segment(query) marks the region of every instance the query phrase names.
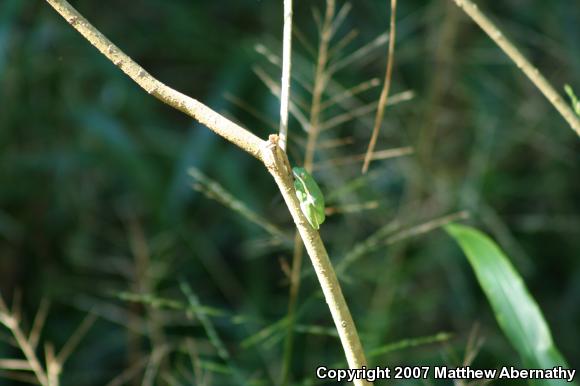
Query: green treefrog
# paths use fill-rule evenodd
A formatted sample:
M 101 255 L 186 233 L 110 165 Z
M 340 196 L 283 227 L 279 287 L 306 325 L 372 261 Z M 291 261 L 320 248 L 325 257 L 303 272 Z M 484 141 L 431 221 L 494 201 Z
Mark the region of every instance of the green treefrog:
M 570 98 L 572 107 L 575 113 L 579 116 L 580 116 L 580 101 L 576 95 L 575 94 L 571 86 L 567 84 L 563 87 Z
M 318 185 L 312 176 L 302 167 L 294 167 L 292 170 L 295 178 L 294 185 L 296 191 L 296 195 L 300 203 L 301 210 L 310 224 L 314 229 L 318 229 L 325 219 L 325 214 L 324 212 L 325 204 L 323 195 Z

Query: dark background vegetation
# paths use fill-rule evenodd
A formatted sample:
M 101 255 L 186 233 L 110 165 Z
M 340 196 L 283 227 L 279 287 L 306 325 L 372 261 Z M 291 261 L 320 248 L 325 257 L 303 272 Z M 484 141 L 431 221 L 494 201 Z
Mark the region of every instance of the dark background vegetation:
M 268 234 L 235 212 L 193 190 L 187 169 L 194 165 L 250 207 L 292 235 L 291 221 L 270 177 L 257 161 L 180 113 L 151 98 L 95 50 L 43 1 L 1 0 L 0 11 L 0 290 L 9 303 L 17 291 L 21 294 L 25 325 L 29 326 L 42 299 L 52 302 L 42 339 L 61 347 L 89 310 L 100 316 L 63 370 L 63 385 L 102 385 L 148 356 L 153 347 L 169 347 L 155 384 L 167 384 L 169 373 L 185 385 L 192 367 L 182 345 L 194 341 L 210 384 L 233 384 L 232 378 L 210 366 L 229 365 L 240 369 L 245 378 L 274 385 L 281 367 L 284 329 L 245 347 L 240 343 L 286 316 L 289 289 L 280 261 L 291 261 L 291 248 L 270 245 Z M 580 140 L 555 110 L 494 44 L 449 1 L 399 1 L 397 44 L 392 93 L 414 90 L 415 98 L 387 109 L 378 149 L 413 145 L 415 155 L 372 163 L 370 175 L 360 180 L 360 163 L 321 170 L 315 174 L 333 207 L 376 201 L 376 209 L 330 216 L 321 231 L 333 260 L 338 261 L 357 243 L 394 219 L 405 229 L 460 210 L 469 210 L 471 223 L 494 237 L 508 254 L 542 308 L 560 350 L 574 369 L 580 366 Z M 278 101 L 251 70 L 258 65 L 277 80 L 279 70 L 253 49 L 258 43 L 280 53 L 281 1 L 232 0 L 212 1 L 179 0 L 91 1 L 72 2 L 98 28 L 158 79 L 224 113 L 262 137 L 277 130 Z M 484 341 L 472 365 L 483 368 L 522 364 L 503 336 L 464 256 L 446 233 L 439 229 L 385 245 L 366 254 L 344 274 L 344 291 L 367 349 L 446 331 L 454 335 L 445 342 L 409 347 L 371 358 L 371 365 L 426 364 L 460 366 L 475 325 Z M 577 0 L 478 1 L 559 90 L 567 82 L 580 91 L 580 8 Z M 325 334 L 333 325 L 313 274 L 304 276 L 299 305 L 299 325 L 324 327 L 323 334 L 297 332 L 292 374 L 296 384 L 312 378 L 315 365 L 344 363 L 339 340 Z M 221 311 L 210 319 L 232 355 L 228 364 L 219 358 L 199 322 L 181 310 L 120 299 L 123 292 L 147 294 L 187 304 L 179 282 L 186 282 L 204 305 Z M 333 42 L 355 28 L 361 33 L 337 55 L 347 55 L 387 30 L 386 1 L 356 1 Z M 353 144 L 317 153 L 317 161 L 363 153 L 370 134 L 372 113 L 325 132 L 320 141 L 351 135 Z M 345 88 L 384 74 L 386 47 L 382 46 L 334 76 Z M 323 1 L 295 3 L 295 24 L 314 47 L 319 42 L 311 9 L 323 9 Z M 294 73 L 312 82 L 314 59 L 297 40 Z M 301 164 L 305 134 L 295 120 L 291 120 L 291 162 Z M 267 125 L 225 97 L 226 92 L 246 102 L 275 124 Z M 0 357 L 20 357 L 17 350 L 0 341 Z M 378 99 L 379 87 L 359 95 L 364 104 Z M 293 94 L 309 101 L 308 91 L 293 83 Z M 323 121 L 344 112 L 338 107 L 325 111 Z M 142 372 L 132 382 L 141 383 Z

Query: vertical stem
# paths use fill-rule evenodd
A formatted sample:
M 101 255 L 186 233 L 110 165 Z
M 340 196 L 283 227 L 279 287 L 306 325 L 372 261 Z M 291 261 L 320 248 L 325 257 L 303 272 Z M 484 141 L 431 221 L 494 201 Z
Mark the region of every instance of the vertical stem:
M 282 73 L 281 80 L 280 113 L 279 143 L 282 150 L 286 152 L 286 147 L 288 132 L 288 112 L 290 88 L 291 60 L 292 24 L 292 0 L 284 0 L 284 14 L 283 37 Z
M 285 153 L 281 151 L 277 144 L 277 136 L 271 136 L 269 142 L 263 147 L 262 158 L 266 166 L 273 177 L 280 191 L 297 228 L 310 258 L 332 316 L 337 331 L 350 369 L 359 369 L 367 365 L 365 355 L 351 314 L 343 294 L 334 269 L 318 232 L 310 226 L 302 211 L 293 186 L 293 179 L 287 168 L 288 161 Z M 358 386 L 366 386 L 373 384 L 365 380 L 355 379 L 354 384 Z
M 320 112 L 320 108 L 322 96 L 327 80 L 327 76 L 326 67 L 328 59 L 328 48 L 332 32 L 332 21 L 335 11 L 335 0 L 327 0 L 326 5 L 326 9 L 324 21 L 321 33 L 321 38 L 319 46 L 312 99 L 310 115 L 310 130 L 308 134 L 308 138 L 305 153 L 304 166 L 307 171 L 311 173 L 317 139 L 319 132 Z
M 11 332 L 18 346 L 23 353 L 30 367 L 34 373 L 39 383 L 43 386 L 48 385 L 48 379 L 47 375 L 39 361 L 33 348 L 30 344 L 29 340 L 26 338 L 19 325 L 19 321 L 15 316 L 11 314 L 2 297 L 0 295 L 0 324 L 4 324 Z
M 319 46 L 312 98 L 311 108 L 309 122 L 310 129 L 308 135 L 304 161 L 304 168 L 311 173 L 312 169 L 317 138 L 318 138 L 322 96 L 326 82 L 326 67 L 328 59 L 328 48 L 332 33 L 332 22 L 335 11 L 335 0 L 327 0 L 325 15 Z M 289 301 L 287 317 L 288 317 L 288 327 L 285 342 L 281 385 L 284 386 L 288 384 L 289 380 L 289 375 L 292 359 L 295 319 L 296 306 L 300 285 L 300 277 L 303 255 L 303 246 L 298 229 L 295 234 L 294 250 L 290 282 Z
M 45 348 L 46 356 L 45 354 L 46 360 L 48 386 L 59 386 L 59 377 L 61 364 L 57 361 L 54 352 L 54 348 L 51 344 L 47 344 Z
M 290 279 L 289 301 L 287 315 L 287 334 L 285 338 L 283 360 L 282 377 L 281 386 L 287 386 L 290 380 L 290 370 L 292 362 L 292 358 L 294 337 L 294 328 L 296 320 L 296 307 L 300 286 L 302 261 L 303 259 L 303 244 L 298 230 L 295 231 L 294 249 Z

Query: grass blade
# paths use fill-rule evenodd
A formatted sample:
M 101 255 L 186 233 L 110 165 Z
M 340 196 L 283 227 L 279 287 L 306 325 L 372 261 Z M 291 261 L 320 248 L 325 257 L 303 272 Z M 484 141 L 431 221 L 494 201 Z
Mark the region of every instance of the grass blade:
M 549 328 L 538 305 L 527 289 L 523 280 L 504 253 L 487 235 L 469 226 L 454 224 L 445 226 L 446 231 L 456 240 L 467 257 L 476 275 L 480 285 L 492 306 L 497 322 L 513 346 L 518 352 L 524 365 L 529 368 L 541 368 L 546 369 L 561 366 L 565 368 L 570 368 L 554 344 Z M 552 380 L 546 379 L 537 381 L 537 385 L 549 385 L 570 384 L 563 380 Z

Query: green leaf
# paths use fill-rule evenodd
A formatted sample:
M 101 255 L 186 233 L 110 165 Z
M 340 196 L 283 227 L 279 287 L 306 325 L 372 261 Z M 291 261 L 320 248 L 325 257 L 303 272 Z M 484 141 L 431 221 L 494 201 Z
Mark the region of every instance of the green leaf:
M 549 328 L 538 305 L 528 291 L 521 277 L 500 248 L 485 234 L 471 227 L 455 224 L 445 226 L 446 231 L 456 240 L 466 255 L 477 277 L 479 283 L 491 305 L 498 323 L 512 345 L 518 352 L 525 368 L 542 369 L 547 369 L 559 366 L 569 369 L 567 363 L 554 344 Z M 545 380 L 535 380 L 536 385 L 548 385 L 575 384 L 560 380 Z

